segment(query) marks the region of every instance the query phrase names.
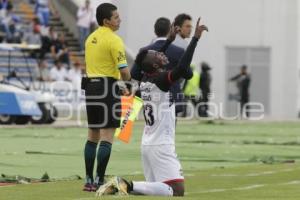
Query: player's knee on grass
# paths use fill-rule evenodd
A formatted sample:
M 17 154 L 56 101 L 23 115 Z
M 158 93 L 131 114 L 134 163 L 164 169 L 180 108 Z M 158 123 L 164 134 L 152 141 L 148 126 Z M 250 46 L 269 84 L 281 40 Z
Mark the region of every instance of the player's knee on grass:
M 181 183 L 173 183 L 168 185 L 173 189 L 173 196 L 184 196 L 184 189 L 185 191 L 184 186 L 184 182 L 179 182 Z

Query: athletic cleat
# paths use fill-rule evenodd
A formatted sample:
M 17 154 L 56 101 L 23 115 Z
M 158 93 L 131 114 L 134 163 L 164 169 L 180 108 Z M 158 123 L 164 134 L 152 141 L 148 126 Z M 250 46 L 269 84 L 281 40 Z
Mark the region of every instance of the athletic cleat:
M 119 177 L 114 177 L 108 182 L 100 187 L 96 192 L 96 196 L 111 195 L 118 193 L 118 195 L 125 196 L 129 195 L 128 194 L 129 189 L 130 185 L 126 180 Z
M 90 192 L 92 191 L 93 186 L 94 185 L 90 183 L 86 183 L 83 188 L 83 191 Z
M 86 179 L 86 181 L 84 187 L 83 186 L 83 191 L 92 192 L 92 191 L 96 191 L 95 187 L 94 189 L 95 185 L 94 187 L 95 184 L 93 183 L 93 179 L 91 179 L 91 178 L 87 176 Z
M 118 190 L 115 186 L 114 181 L 113 183 L 113 179 L 111 179 L 111 180 L 106 183 L 107 184 L 102 185 L 98 188 L 96 192 L 96 196 L 112 195 L 117 193 L 118 191 Z
M 97 190 L 101 185 L 95 184 L 96 183 L 92 184 L 91 188 L 91 192 L 96 192 Z
M 98 176 L 96 176 L 96 177 L 93 184 L 92 188 L 92 192 L 96 192 L 104 183 L 102 181 L 101 183 Z
M 119 195 L 128 195 L 128 194 L 130 190 L 130 184 L 124 179 L 120 177 L 115 177 L 114 180 L 116 186 L 119 192 Z

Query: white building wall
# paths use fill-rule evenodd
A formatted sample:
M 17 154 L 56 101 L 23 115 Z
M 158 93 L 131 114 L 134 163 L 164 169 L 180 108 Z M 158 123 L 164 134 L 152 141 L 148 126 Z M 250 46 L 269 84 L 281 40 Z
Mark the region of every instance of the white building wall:
M 225 91 L 225 46 L 262 46 L 271 47 L 271 91 L 265 91 L 270 93 L 271 118 L 288 119 L 296 118 L 297 114 L 298 84 L 298 42 L 297 38 L 299 33 L 297 28 L 298 22 L 297 16 L 298 8 L 298 1 L 296 0 L 229 0 L 224 1 L 214 0 L 188 0 L 184 1 L 164 0 L 165 1 L 155 0 L 150 1 L 144 0 L 128 0 L 126 1 L 112 1 L 120 7 L 120 11 L 122 15 L 123 22 L 120 34 L 124 36 L 126 44 L 136 53 L 140 47 L 147 45 L 154 38 L 153 28 L 153 24 L 158 17 L 165 16 L 172 19 L 179 13 L 185 12 L 191 14 L 195 20 L 198 16 L 202 16 L 203 22 L 209 26 L 210 30 L 209 34 L 205 34 L 198 46 L 194 59 L 196 63 L 204 60 L 209 62 L 213 67 L 213 87 L 216 97 L 215 102 L 224 102 L 226 96 Z
M 140 48 L 148 44 L 154 38 L 153 27 L 155 20 L 159 17 L 163 16 L 172 19 L 178 14 L 185 12 L 189 14 L 194 18 L 194 23 L 199 15 L 202 17 L 202 22 L 209 26 L 210 32 L 204 35 L 199 44 L 195 53 L 194 62 L 199 63 L 206 60 L 213 68 L 213 88 L 216 98 L 213 100 L 218 103 L 225 102 L 226 95 L 225 80 L 226 75 L 225 70 L 225 46 L 271 47 L 271 80 L 270 81 L 271 91 L 265 91 L 270 93 L 270 104 L 271 112 L 270 117 L 277 119 L 292 119 L 297 117 L 299 77 L 299 69 L 300 61 L 298 60 L 300 43 L 298 36 L 300 32 L 300 6 L 297 0 L 228 0 L 224 1 L 216 0 L 129 0 L 112 0 L 112 2 L 118 6 L 122 19 L 122 24 L 119 33 L 123 38 L 128 48 L 135 54 L 137 53 Z
M 298 67 L 298 74 L 297 72 L 298 76 L 298 104 L 299 118 L 300 116 L 300 40 L 299 35 L 298 37 L 298 57 L 297 55 L 298 63 L 297 61 L 298 65 L 297 63 Z M 300 3 L 298 0 L 298 11 L 297 15 L 298 23 L 298 35 L 300 34 Z

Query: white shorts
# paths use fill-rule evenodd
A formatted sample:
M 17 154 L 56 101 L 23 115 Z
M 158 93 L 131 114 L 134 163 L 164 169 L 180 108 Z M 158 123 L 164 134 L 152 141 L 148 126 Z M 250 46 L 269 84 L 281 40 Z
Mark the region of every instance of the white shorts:
M 178 159 L 176 154 L 174 145 L 155 145 L 151 146 L 146 145 L 142 145 L 142 159 L 145 178 L 147 182 L 161 182 L 169 184 L 176 182 L 183 182 L 184 180 L 182 169 L 181 165 Z

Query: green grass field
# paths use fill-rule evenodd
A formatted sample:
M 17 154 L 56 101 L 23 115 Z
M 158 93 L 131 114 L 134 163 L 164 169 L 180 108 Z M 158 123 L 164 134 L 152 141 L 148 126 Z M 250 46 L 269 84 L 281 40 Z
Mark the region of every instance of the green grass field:
M 278 200 L 285 199 L 300 200 L 300 123 L 280 123 L 262 122 L 258 123 L 244 122 L 216 122 L 212 124 L 193 122 L 179 122 L 177 126 L 176 146 L 178 155 L 182 163 L 186 179 L 186 196 L 182 199 L 191 199 L 196 200 L 200 199 L 211 200 L 271 199 Z M 30 127 L 26 128 L 0 128 L 0 173 L 11 175 L 19 175 L 38 178 L 46 171 L 51 178 L 61 178 L 76 175 L 84 177 L 83 148 L 86 136 L 86 128 L 53 128 Z M 93 193 L 82 192 L 83 179 L 75 181 L 64 181 L 0 187 L 0 200 L 65 200 L 70 199 L 85 200 L 96 199 Z M 112 156 L 108 167 L 107 174 L 112 175 L 120 175 L 130 179 L 143 180 L 142 170 L 140 158 L 140 142 L 143 124 L 139 121 L 134 128 L 134 136 L 130 144 L 124 144 L 118 141 L 114 144 Z M 147 197 L 140 197 L 130 196 L 125 199 L 168 199 L 170 198 Z M 113 196 L 101 199 L 124 199 L 125 197 Z

